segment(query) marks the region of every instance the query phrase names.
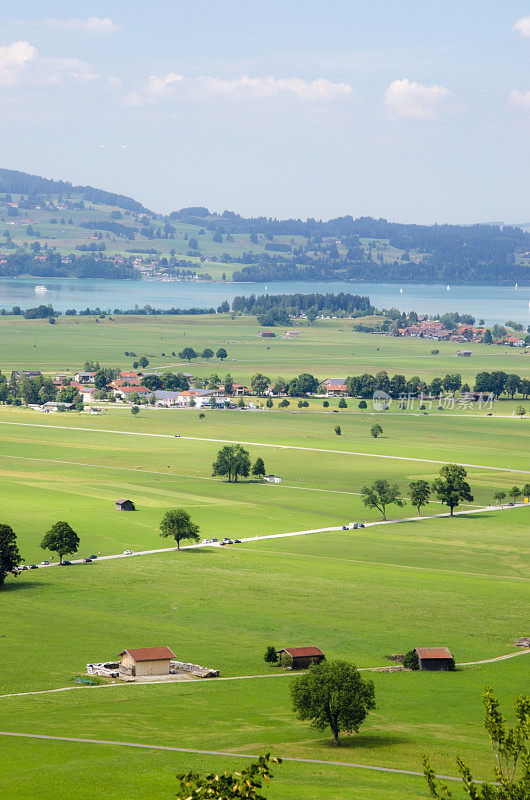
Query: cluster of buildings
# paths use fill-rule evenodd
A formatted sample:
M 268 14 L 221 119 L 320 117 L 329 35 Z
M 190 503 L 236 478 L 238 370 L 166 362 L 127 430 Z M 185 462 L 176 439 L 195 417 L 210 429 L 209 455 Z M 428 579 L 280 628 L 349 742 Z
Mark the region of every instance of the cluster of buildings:
M 431 339 L 438 341 L 451 341 L 463 343 L 467 342 L 484 343 L 486 335 L 487 328 L 474 326 L 466 323 L 461 323 L 453 330 L 446 328 L 442 322 L 425 318 L 397 330 L 398 335 L 406 337 Z M 525 346 L 525 340 L 520 335 L 513 333 L 507 333 L 502 339 L 494 339 L 491 343 L 496 345 L 521 347 Z

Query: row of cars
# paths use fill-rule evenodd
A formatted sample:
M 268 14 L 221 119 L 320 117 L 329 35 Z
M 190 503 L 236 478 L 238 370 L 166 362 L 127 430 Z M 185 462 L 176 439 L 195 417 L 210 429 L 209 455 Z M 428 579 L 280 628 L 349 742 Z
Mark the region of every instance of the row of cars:
M 354 529 L 363 528 L 365 527 L 364 523 L 360 522 L 351 522 L 346 525 L 342 525 L 342 530 L 350 530 Z
M 28 570 L 37 569 L 41 566 L 49 566 L 52 564 L 47 560 L 43 560 L 40 565 L 32 564 L 28 565 L 22 564 L 18 566 L 18 571 L 23 571 Z M 86 557 L 82 559 L 84 563 L 90 563 L 97 559 L 97 555 L 93 554 L 93 555 Z M 61 562 L 59 562 L 58 566 L 68 566 L 72 565 L 72 562 L 68 560 L 64 560 Z
M 209 539 L 203 539 L 201 544 L 218 544 L 221 546 L 232 544 L 242 543 L 240 539 L 233 540 L 225 536 L 220 542 L 217 538 Z

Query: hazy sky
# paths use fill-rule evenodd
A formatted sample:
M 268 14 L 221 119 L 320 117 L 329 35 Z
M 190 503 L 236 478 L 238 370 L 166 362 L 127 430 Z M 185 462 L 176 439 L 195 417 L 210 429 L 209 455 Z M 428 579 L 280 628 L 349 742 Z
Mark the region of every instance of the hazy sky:
M 0 24 L 0 165 L 129 194 L 159 212 L 199 203 L 219 212 L 227 208 L 247 215 L 332 217 L 348 213 L 417 222 L 530 221 L 530 0 L 449 0 L 323 1 L 305 0 L 134 0 L 105 2 L 72 0 L 2 0 Z

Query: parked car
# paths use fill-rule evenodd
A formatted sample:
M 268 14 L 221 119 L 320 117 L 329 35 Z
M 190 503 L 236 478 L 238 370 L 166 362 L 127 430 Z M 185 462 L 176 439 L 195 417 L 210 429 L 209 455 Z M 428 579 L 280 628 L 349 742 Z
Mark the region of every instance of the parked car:
M 133 554 L 133 550 L 129 549 L 125 549 L 127 550 L 123 551 L 123 555 L 131 555 Z
M 239 539 L 235 539 L 233 543 L 241 543 L 241 540 Z
M 224 537 L 222 541 L 224 543 L 231 543 L 231 539 L 230 541 L 229 537 Z
M 38 569 L 38 566 L 34 564 L 33 564 L 29 566 L 29 569 Z
M 218 541 L 218 539 L 217 538 L 213 538 L 212 541 L 212 543 L 217 543 Z
M 203 539 L 202 542 L 202 544 L 210 544 L 211 542 L 211 540 L 209 539 Z
M 65 560 L 59 563 L 60 566 L 68 566 L 72 564 L 72 562 L 68 560 Z
M 87 557 L 83 559 L 84 564 L 85 563 L 92 563 L 93 559 L 91 557 Z
M 87 557 L 90 558 L 92 560 L 93 560 L 97 559 L 97 555 L 94 555 L 94 554 Z
M 348 530 L 348 526 L 347 525 L 343 525 L 342 528 L 342 530 Z
M 224 541 L 224 540 L 219 543 L 221 547 L 222 546 L 224 546 L 228 543 Z
M 29 566 L 25 565 L 22 564 L 18 566 L 18 570 L 20 571 L 27 570 Z
M 360 522 L 359 524 L 358 522 L 358 527 L 360 528 L 364 528 L 365 526 L 365 524 Z
M 180 434 L 176 434 L 175 433 L 174 438 L 180 438 L 181 435 Z
M 43 560 L 41 563 L 41 565 L 48 565 L 51 563 L 47 560 Z

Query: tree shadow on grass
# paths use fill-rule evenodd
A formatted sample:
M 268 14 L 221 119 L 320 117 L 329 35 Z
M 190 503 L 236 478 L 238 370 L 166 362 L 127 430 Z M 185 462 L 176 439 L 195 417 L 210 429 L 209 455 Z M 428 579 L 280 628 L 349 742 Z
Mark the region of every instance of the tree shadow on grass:
M 19 590 L 24 589 L 28 589 L 48 587 L 49 584 L 42 583 L 38 583 L 34 581 L 30 580 L 22 581 L 19 579 L 15 579 L 12 581 L 6 581 L 0 588 L 0 597 L 5 594 Z
M 385 735 L 374 733 L 364 733 L 360 735 L 355 734 L 350 736 L 344 735 L 340 735 L 340 746 L 335 746 L 332 739 L 326 740 L 320 743 L 328 750 L 338 754 L 348 751 L 361 751 L 379 747 L 405 744 L 409 741 L 405 736 L 391 735 Z

